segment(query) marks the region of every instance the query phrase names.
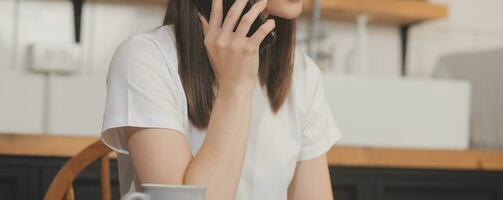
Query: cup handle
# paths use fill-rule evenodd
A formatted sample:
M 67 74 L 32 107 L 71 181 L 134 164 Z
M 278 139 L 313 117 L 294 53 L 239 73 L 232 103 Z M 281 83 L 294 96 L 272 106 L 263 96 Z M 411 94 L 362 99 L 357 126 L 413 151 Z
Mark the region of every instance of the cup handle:
M 149 196 L 146 194 L 138 192 L 131 192 L 126 194 L 120 199 L 123 200 L 150 200 L 150 196 Z

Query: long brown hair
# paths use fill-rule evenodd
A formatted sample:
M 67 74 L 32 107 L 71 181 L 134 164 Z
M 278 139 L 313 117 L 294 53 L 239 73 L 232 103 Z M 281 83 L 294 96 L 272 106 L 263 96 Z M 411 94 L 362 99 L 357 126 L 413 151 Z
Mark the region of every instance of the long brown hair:
M 197 13 L 197 9 L 192 0 L 169 0 L 167 9 L 163 25 L 174 25 L 178 54 L 179 68 L 178 72 L 186 95 L 189 118 L 193 125 L 200 129 L 206 129 L 208 125 L 213 104 L 215 97 L 213 90 L 216 80 L 205 49 L 203 31 Z M 289 20 L 273 16 L 269 17 L 275 19 L 277 38 L 276 43 L 272 46 L 260 52 L 260 56 L 259 77 L 261 85 L 266 85 L 271 110 L 276 113 L 281 107 L 286 100 L 290 90 L 293 70 L 293 65 L 295 42 L 295 20 Z

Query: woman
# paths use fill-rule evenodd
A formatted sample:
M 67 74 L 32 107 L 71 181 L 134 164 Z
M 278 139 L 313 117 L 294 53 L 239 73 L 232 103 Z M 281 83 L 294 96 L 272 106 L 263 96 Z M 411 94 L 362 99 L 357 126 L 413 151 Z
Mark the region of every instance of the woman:
M 340 136 L 325 98 L 319 69 L 303 52 L 294 50 L 295 32 L 295 18 L 300 15 L 302 4 L 301 0 L 259 0 L 239 21 L 239 16 L 248 0 L 236 0 L 225 19 L 222 13 L 222 0 L 213 0 L 211 17 L 207 19 L 199 14 L 191 0 L 170 0 L 164 25 L 146 33 L 137 34 L 123 42 L 114 55 L 107 77 L 107 100 L 103 124 L 102 140 L 118 153 L 121 193 L 139 190 L 140 183 L 154 183 L 176 185 L 199 185 L 207 188 L 206 199 L 211 200 L 242 199 L 266 200 L 293 199 L 333 199 L 325 154 Z M 266 35 L 274 29 L 277 33 L 277 43 L 259 53 L 259 45 Z M 251 24 L 261 14 L 269 19 L 251 37 L 246 36 Z

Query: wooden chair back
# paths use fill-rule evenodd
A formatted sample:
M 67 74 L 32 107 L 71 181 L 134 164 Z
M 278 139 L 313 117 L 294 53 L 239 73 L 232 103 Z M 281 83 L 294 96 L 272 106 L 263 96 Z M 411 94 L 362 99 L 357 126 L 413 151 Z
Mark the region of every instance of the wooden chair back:
M 74 189 L 72 184 L 77 175 L 96 160 L 100 159 L 101 169 L 101 180 L 102 200 L 111 200 L 111 190 L 109 154 L 112 150 L 99 140 L 98 141 L 90 145 L 66 162 L 57 174 L 51 183 L 45 195 L 44 200 L 74 200 L 75 198 Z

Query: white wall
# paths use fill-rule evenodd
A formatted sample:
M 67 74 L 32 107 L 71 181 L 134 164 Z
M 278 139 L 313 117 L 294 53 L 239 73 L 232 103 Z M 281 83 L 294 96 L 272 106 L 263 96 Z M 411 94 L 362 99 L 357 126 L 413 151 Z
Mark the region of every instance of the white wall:
M 431 0 L 436 3 L 449 5 L 449 15 L 447 19 L 437 20 L 421 23 L 412 27 L 410 31 L 407 64 L 410 76 L 419 77 L 431 77 L 437 60 L 440 56 L 451 53 L 480 50 L 499 47 L 503 47 L 503 0 Z M 398 27 L 390 26 L 382 26 L 370 24 L 368 32 L 368 43 L 371 67 L 371 76 L 388 77 L 399 76 L 401 64 L 401 48 Z M 320 27 L 324 32 L 328 32 L 327 39 L 323 41 L 325 46 L 333 44 L 335 52 L 334 61 L 330 66 L 338 73 L 343 73 L 347 55 L 353 43 L 356 28 L 353 23 L 325 20 Z M 307 29 L 305 19 L 300 25 L 301 38 Z
M 0 7 L 0 22 L 0 70 L 7 70 L 13 68 L 15 55 L 14 48 L 15 42 L 14 44 L 15 39 L 14 35 L 15 23 L 15 19 L 16 7 L 17 5 L 15 0 L 0 0 Z
M 0 0 L 0 63 L 0 79 L 13 73 L 30 83 L 39 82 L 42 93 L 30 96 L 29 101 L 8 101 L 0 98 L 0 107 L 18 107 L 22 104 L 30 104 L 34 110 L 45 110 L 41 108 L 50 105 L 43 113 L 43 119 L 52 119 L 51 126 L 40 120 L 23 132 L 46 132 L 97 135 L 101 124 L 101 113 L 74 112 L 67 109 L 77 106 L 101 108 L 104 96 L 103 81 L 113 52 L 120 42 L 130 35 L 150 29 L 161 24 L 164 14 L 165 4 L 139 1 L 105 0 L 88 0 L 83 10 L 82 39 L 82 54 L 84 61 L 78 73 L 71 75 L 56 75 L 49 80 L 44 74 L 33 75 L 27 68 L 26 59 L 26 46 L 34 42 L 73 42 L 73 11 L 68 0 Z M 411 29 L 408 65 L 412 76 L 421 77 L 429 77 L 439 56 L 450 52 L 467 51 L 503 46 L 503 0 L 432 0 L 436 2 L 449 4 L 450 12 L 448 19 L 424 23 L 415 26 Z M 377 77 L 398 77 L 400 70 L 400 44 L 398 28 L 391 26 L 370 25 L 368 39 L 370 59 L 372 66 L 371 75 Z M 334 56 L 332 62 L 327 63 L 340 74 L 344 69 L 345 58 L 353 41 L 355 27 L 353 23 L 324 20 L 321 27 L 328 33 L 324 44 Z M 16 98 L 25 98 L 18 83 L 9 84 L 4 81 L 0 87 L 0 97 L 19 95 Z M 87 120 L 84 127 L 74 129 L 57 123 L 64 123 L 65 114 L 77 114 Z M 16 127 L 23 127 L 24 121 L 15 121 L 8 127 L 0 126 L 0 132 L 16 131 Z M 71 98 L 59 98 L 53 102 L 44 102 L 45 98 L 64 95 L 67 89 Z M 306 24 L 300 20 L 299 37 L 303 37 Z M 91 92 L 83 93 L 73 93 L 70 88 L 83 89 Z M 48 84 L 52 82 L 72 86 L 67 88 Z M 14 112 L 8 113 L 18 118 L 26 113 Z M 84 101 L 92 97 L 101 98 L 101 101 Z M 97 80 L 92 84 L 87 84 L 90 80 Z M 96 92 L 95 96 L 92 95 L 92 90 Z M 89 80 L 79 82 L 75 80 Z M 16 89 L 4 89 L 12 87 Z
M 370 65 L 371 68 L 370 73 L 371 76 L 386 77 L 395 77 L 400 75 L 401 62 L 400 55 L 401 51 L 399 33 L 398 27 L 370 24 L 368 28 L 368 37 L 367 41 Z M 326 66 L 330 70 L 334 70 L 335 72 L 340 74 L 345 73 L 345 67 L 346 59 L 350 50 L 354 45 L 356 26 L 350 22 L 343 22 L 328 20 L 324 20 L 321 26 L 326 35 L 327 40 L 322 40 L 322 43 L 327 43 L 324 45 L 333 45 L 334 51 L 332 62 Z M 301 23 L 301 28 L 298 30 L 307 30 L 306 25 Z
M 73 20 L 73 12 L 71 1 L 47 0 L 48 1 L 32 0 L 18 0 L 19 5 L 19 9 L 17 25 L 18 29 L 15 30 L 17 35 L 16 48 L 17 55 L 16 70 L 19 71 L 27 70 L 28 64 L 28 49 L 27 47 L 32 44 L 38 42 L 45 42 L 49 43 L 54 42 L 70 43 L 74 41 Z
M 92 1 L 86 6 L 85 21 L 86 28 L 85 33 L 85 38 L 87 46 L 86 51 L 86 70 L 95 73 L 107 73 L 109 63 L 114 51 L 121 42 L 134 33 L 146 31 L 162 24 L 165 9 L 165 5 L 161 3 L 149 2 L 133 1 L 126 3 L 122 0 L 110 0 L 105 2 L 101 0 L 97 1 Z
M 433 2 L 442 3 L 449 5 L 449 17 L 444 20 L 440 20 L 422 23 L 412 28 L 410 40 L 408 65 L 412 76 L 430 77 L 432 73 L 436 62 L 440 56 L 451 53 L 480 50 L 499 47 L 503 47 L 503 0 L 433 0 Z
M 41 132 L 44 128 L 44 106 L 45 100 L 44 95 L 45 91 L 44 82 L 44 77 L 36 74 L 26 74 L 15 72 L 10 72 L 4 71 L 0 73 L 0 133 L 9 132 L 34 133 Z
M 105 80 L 108 67 L 113 52 L 122 41 L 132 34 L 145 31 L 161 24 L 164 16 L 165 3 L 145 3 L 141 1 L 103 0 L 96 1 L 92 0 L 86 1 L 83 11 L 81 41 L 83 64 L 77 72 L 72 74 L 53 74 L 49 77 L 45 74 L 32 72 L 28 67 L 28 58 L 27 47 L 34 43 L 74 43 L 73 9 L 69 0 L 0 0 L 0 125 L 0 132 L 37 133 L 47 132 L 53 134 L 98 135 L 100 130 L 105 97 Z

